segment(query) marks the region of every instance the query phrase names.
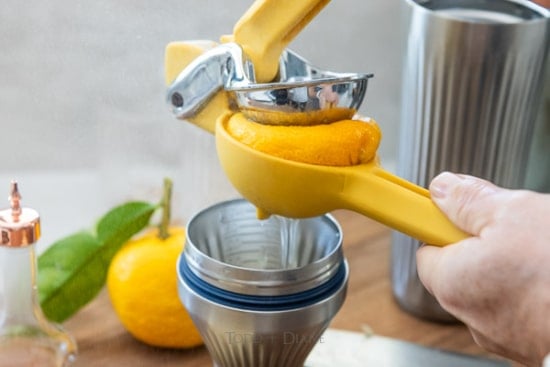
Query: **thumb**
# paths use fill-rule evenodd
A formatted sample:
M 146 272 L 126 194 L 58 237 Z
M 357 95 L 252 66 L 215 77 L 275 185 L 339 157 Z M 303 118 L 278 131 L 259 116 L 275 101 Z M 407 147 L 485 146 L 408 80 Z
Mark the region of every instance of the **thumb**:
M 447 216 L 450 220 L 463 230 L 475 236 L 479 235 L 483 228 L 491 222 L 499 204 L 498 203 L 497 194 L 504 190 L 487 181 L 472 176 L 464 175 L 459 175 L 448 172 L 443 172 L 432 180 L 430 187 L 430 193 L 434 202 Z

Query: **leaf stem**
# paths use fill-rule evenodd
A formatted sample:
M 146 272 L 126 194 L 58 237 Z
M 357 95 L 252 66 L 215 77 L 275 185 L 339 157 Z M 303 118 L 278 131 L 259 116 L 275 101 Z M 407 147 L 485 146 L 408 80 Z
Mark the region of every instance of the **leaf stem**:
M 163 194 L 160 204 L 162 211 L 162 215 L 161 220 L 158 226 L 158 237 L 163 240 L 167 239 L 170 235 L 168 229 L 170 224 L 171 214 L 171 202 L 172 190 L 173 184 L 171 179 L 165 177 L 164 181 Z

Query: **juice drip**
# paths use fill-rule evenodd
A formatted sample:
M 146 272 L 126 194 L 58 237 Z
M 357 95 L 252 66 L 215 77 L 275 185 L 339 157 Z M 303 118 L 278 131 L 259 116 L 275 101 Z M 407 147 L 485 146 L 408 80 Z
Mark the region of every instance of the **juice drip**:
M 298 234 L 299 224 L 299 220 L 280 216 L 275 216 L 280 224 L 281 267 L 282 269 L 286 269 L 298 266 L 296 256 L 291 256 L 296 254 L 296 247 L 298 244 L 299 237 Z

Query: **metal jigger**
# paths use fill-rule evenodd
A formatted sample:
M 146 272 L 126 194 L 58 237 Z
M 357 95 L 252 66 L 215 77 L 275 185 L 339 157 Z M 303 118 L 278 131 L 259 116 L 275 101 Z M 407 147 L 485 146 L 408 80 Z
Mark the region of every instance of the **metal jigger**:
M 178 263 L 179 295 L 200 332 L 216 367 L 259 367 L 270 366 L 301 367 L 315 345 L 344 301 L 348 277 L 348 266 L 342 254 L 342 229 L 330 214 L 308 219 L 294 220 L 274 216 L 267 220 L 257 220 L 255 207 L 243 200 L 234 200 L 210 207 L 194 216 L 187 226 L 187 243 Z

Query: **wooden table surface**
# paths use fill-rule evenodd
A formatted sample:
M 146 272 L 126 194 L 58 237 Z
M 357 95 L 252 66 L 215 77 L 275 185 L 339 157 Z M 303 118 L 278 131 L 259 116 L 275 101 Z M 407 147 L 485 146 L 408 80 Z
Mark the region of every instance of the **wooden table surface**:
M 347 298 L 342 308 L 329 327 L 354 331 L 361 331 L 364 325 L 368 326 L 378 335 L 391 337 L 424 345 L 477 355 L 489 355 L 474 343 L 467 329 L 462 325 L 446 325 L 422 321 L 402 311 L 396 304 L 392 296 L 389 271 L 390 229 L 357 214 L 345 211 L 338 211 L 334 213 L 342 226 L 344 233 L 344 253 L 350 265 L 350 277 Z M 211 362 L 205 348 L 201 347 L 190 350 L 166 350 L 150 347 L 135 340 L 124 329 L 113 312 L 107 292 L 104 290 L 96 299 L 65 323 L 65 327 L 70 331 L 77 340 L 79 351 L 76 366 L 116 366 L 120 367 L 159 366 L 210 366 Z

